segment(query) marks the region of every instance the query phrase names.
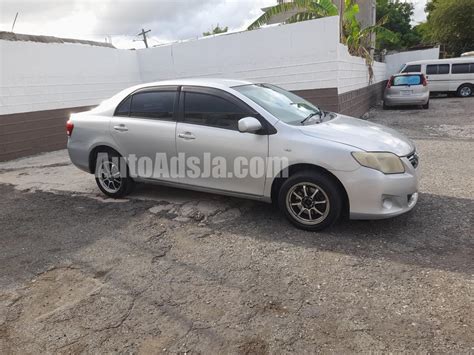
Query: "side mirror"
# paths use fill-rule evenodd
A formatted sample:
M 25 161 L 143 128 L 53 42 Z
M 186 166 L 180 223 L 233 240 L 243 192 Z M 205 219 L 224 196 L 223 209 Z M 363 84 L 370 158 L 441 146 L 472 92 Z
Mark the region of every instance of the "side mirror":
M 246 117 L 241 119 L 238 122 L 238 128 L 240 132 L 251 132 L 249 133 L 255 132 L 263 128 L 261 124 L 256 118 L 252 117 Z

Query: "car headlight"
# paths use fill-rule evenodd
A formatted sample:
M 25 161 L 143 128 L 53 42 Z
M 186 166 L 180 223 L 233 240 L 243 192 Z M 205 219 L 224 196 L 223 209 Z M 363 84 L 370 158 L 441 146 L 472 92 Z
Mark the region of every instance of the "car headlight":
M 400 158 L 396 155 L 392 153 L 386 152 L 352 152 L 352 155 L 357 162 L 361 165 L 370 168 L 383 172 L 385 174 L 389 174 L 404 173 L 405 169 L 403 164 Z

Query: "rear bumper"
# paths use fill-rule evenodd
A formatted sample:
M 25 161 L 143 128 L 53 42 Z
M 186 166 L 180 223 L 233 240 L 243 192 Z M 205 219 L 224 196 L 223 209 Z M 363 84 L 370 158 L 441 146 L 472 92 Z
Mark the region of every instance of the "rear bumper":
M 381 219 L 393 217 L 407 212 L 414 208 L 418 200 L 418 179 L 417 170 L 410 163 L 407 158 L 402 158 L 406 171 L 402 174 L 393 174 L 387 175 L 373 169 L 362 167 L 355 171 L 339 173 L 338 177 L 344 186 L 348 195 L 350 207 L 350 219 Z
M 390 106 L 416 105 L 425 105 L 429 100 L 429 93 L 425 93 L 427 94 L 420 95 L 414 96 L 416 95 L 410 96 L 403 96 L 385 95 L 384 97 L 384 101 L 385 105 Z

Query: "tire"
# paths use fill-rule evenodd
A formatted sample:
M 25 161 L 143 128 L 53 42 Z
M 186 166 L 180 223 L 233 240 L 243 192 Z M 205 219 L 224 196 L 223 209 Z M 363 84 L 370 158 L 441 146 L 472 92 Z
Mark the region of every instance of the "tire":
M 469 84 L 463 84 L 458 88 L 457 92 L 457 96 L 462 97 L 468 97 L 472 95 L 473 93 L 473 86 Z
M 426 104 L 422 105 L 423 109 L 429 109 L 429 100 Z
M 297 227 L 304 230 L 313 231 L 318 231 L 333 225 L 338 219 L 341 213 L 343 204 L 343 196 L 336 182 L 330 176 L 320 173 L 312 171 L 305 171 L 296 174 L 288 178 L 281 186 L 278 197 L 278 204 L 280 209 L 285 215 L 288 220 Z
M 134 181 L 129 175 L 128 167 L 122 157 L 117 152 L 109 150 L 111 151 L 102 151 L 98 152 L 95 158 L 96 163 L 95 170 L 95 178 L 98 188 L 107 196 L 113 198 L 121 198 L 129 194 L 132 190 L 134 186 Z M 114 175 L 118 173 L 117 177 L 110 176 L 109 170 Z
M 383 110 L 386 110 L 390 108 L 385 104 L 385 103 L 384 101 L 383 104 Z

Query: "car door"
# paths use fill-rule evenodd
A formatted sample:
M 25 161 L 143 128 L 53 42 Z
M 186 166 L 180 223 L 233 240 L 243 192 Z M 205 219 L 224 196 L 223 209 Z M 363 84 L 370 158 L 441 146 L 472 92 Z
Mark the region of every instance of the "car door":
M 450 77 L 450 64 L 428 64 L 426 67 L 426 77 L 428 81 L 428 86 L 430 91 L 437 92 L 449 91 Z
M 201 161 L 199 165 L 201 173 L 198 177 L 193 174 L 187 174 L 181 178 L 181 182 L 199 187 L 250 195 L 259 196 L 263 195 L 266 171 L 266 161 L 268 154 L 268 136 L 266 130 L 254 133 L 241 133 L 238 129 L 238 121 L 242 118 L 251 116 L 257 118 L 264 126 L 268 124 L 265 120 L 239 99 L 233 95 L 224 91 L 210 88 L 183 87 L 180 96 L 180 113 L 176 133 L 177 152 L 187 158 L 194 157 Z M 226 171 L 222 174 L 222 161 L 225 161 Z M 252 170 L 256 165 L 260 167 Z
M 109 128 L 112 136 L 120 151 L 129 161 L 129 166 L 132 176 L 137 176 L 143 178 L 151 178 L 167 180 L 170 178 L 168 174 L 154 175 L 157 164 L 169 166 L 170 159 L 176 156 L 176 144 L 175 139 L 178 93 L 177 86 L 166 87 L 148 88 L 134 93 L 124 100 L 117 108 Z

